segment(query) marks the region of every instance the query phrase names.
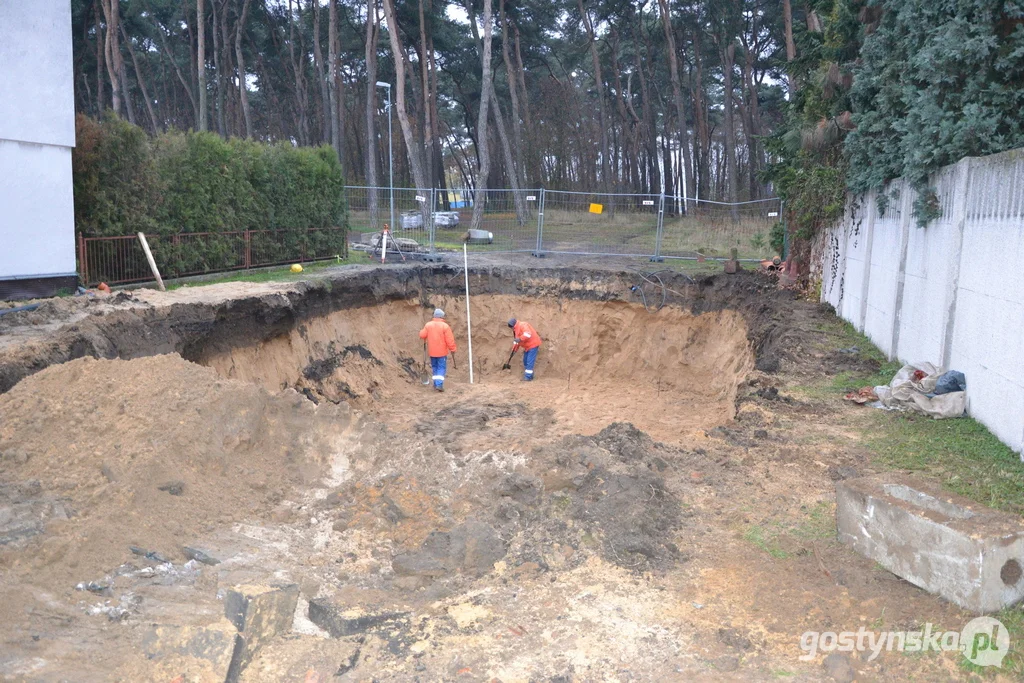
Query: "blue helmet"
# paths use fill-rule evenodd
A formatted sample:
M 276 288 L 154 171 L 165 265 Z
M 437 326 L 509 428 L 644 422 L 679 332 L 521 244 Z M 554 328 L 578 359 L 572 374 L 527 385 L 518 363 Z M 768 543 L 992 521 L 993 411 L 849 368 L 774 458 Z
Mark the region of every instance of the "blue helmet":
M 512 318 L 508 320 L 508 327 L 513 328 L 514 328 L 518 321 L 514 318 Z

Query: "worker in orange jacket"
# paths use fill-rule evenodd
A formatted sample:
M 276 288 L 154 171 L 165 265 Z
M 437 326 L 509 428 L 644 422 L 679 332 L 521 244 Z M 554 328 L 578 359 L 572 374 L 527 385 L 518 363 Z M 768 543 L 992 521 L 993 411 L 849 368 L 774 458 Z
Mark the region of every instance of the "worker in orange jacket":
M 513 331 L 514 342 L 512 349 L 513 355 L 517 349 L 522 348 L 523 352 L 524 376 L 523 381 L 532 381 L 534 377 L 534 368 L 538 352 L 543 341 L 530 323 L 513 318 L 508 321 L 508 325 Z
M 442 392 L 446 373 L 446 363 L 448 352 L 454 354 L 457 349 L 453 334 L 449 325 L 444 321 L 445 313 L 442 309 L 436 308 L 431 321 L 427 323 L 419 333 L 420 338 L 426 340 L 427 349 L 431 362 L 433 383 L 436 391 Z

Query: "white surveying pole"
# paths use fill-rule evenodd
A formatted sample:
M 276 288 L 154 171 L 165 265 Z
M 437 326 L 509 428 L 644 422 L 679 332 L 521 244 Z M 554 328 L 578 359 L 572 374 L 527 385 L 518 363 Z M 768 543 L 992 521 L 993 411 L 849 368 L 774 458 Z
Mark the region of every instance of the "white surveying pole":
M 472 342 L 469 291 L 468 264 L 468 251 L 466 242 L 464 242 L 464 262 L 465 284 L 466 298 L 467 320 L 468 351 L 469 361 L 469 372 L 470 384 L 474 384 L 473 373 L 473 365 Z

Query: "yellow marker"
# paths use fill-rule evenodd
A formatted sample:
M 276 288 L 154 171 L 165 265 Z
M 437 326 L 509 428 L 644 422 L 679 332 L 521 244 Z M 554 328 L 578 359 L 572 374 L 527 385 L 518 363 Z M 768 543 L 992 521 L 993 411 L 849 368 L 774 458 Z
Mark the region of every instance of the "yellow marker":
M 599 214 L 603 214 L 603 205 L 599 204 L 591 203 L 589 209 L 589 213 Z
M 300 273 L 303 271 L 303 267 L 299 264 L 293 264 L 290 269 L 292 273 Z

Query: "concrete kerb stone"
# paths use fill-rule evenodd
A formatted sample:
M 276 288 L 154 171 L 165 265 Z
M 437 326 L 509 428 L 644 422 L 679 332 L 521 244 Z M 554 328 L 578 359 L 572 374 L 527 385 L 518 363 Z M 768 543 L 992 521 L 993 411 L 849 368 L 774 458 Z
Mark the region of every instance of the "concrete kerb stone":
M 965 498 L 942 490 L 938 485 L 906 475 L 888 474 L 836 482 L 838 539 L 905 580 L 973 612 L 986 613 L 997 611 L 1024 599 L 1024 523 L 1020 518 L 990 509 Z

